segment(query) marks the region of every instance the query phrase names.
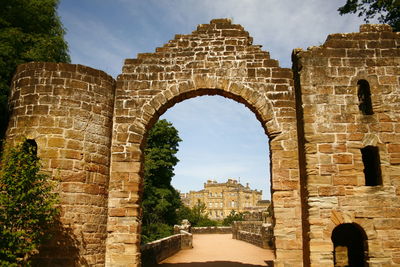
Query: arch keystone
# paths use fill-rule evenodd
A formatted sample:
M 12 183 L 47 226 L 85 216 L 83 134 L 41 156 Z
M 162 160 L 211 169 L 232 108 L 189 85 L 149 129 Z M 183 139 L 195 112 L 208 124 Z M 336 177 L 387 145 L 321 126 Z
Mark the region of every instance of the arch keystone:
M 209 89 L 216 88 L 217 86 L 217 79 L 209 77 L 206 75 L 198 75 L 198 74 L 193 76 L 193 81 L 195 89 L 196 88 L 205 88 Z

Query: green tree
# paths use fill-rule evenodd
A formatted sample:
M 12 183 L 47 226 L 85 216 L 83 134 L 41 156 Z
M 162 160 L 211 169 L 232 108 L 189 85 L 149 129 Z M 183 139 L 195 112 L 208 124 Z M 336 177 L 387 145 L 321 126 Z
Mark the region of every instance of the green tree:
M 206 204 L 202 202 L 198 202 L 196 205 L 191 208 L 187 207 L 183 205 L 182 206 L 178 211 L 178 216 L 180 221 L 184 219 L 186 219 L 190 221 L 192 227 L 218 226 L 218 222 L 210 219 L 208 218 L 208 214 L 206 210 Z
M 22 63 L 33 61 L 62 62 L 70 62 L 67 45 L 64 39 L 64 35 L 65 31 L 56 12 L 58 4 L 58 0 L 0 0 L 0 103 L 0 140 L 4 139 L 4 135 L 8 121 L 8 108 L 7 104 L 11 80 L 17 66 Z
M 231 210 L 230 214 L 225 218 L 224 219 L 222 224 L 226 226 L 230 226 L 234 221 L 243 221 L 244 219 L 244 213 L 240 212 L 236 212 L 235 210 Z
M 390 24 L 395 31 L 400 31 L 400 0 L 347 0 L 346 4 L 339 8 L 338 10 L 341 15 L 351 13 L 358 13 L 358 17 L 364 17 L 364 20 L 368 23 L 370 19 L 378 16 L 378 22 L 383 23 Z
M 29 265 L 29 257 L 36 253 L 40 245 L 44 241 L 49 237 L 49 230 L 52 226 L 59 211 L 55 205 L 58 199 L 56 194 L 52 192 L 53 187 L 47 175 L 39 173 L 40 167 L 40 161 L 36 154 L 36 146 L 28 140 L 26 140 L 15 147 L 7 149 L 3 155 L 0 172 L 0 266 L 25 266 Z
M 174 174 L 174 167 L 179 161 L 175 154 L 178 152 L 178 147 L 181 140 L 176 129 L 167 120 L 159 120 L 148 133 L 147 144 L 145 151 L 144 176 L 144 189 L 142 205 L 143 210 L 142 227 L 142 242 L 145 243 L 172 234 L 174 224 L 178 223 L 177 210 L 182 205 L 179 194 L 171 185 L 171 181 Z

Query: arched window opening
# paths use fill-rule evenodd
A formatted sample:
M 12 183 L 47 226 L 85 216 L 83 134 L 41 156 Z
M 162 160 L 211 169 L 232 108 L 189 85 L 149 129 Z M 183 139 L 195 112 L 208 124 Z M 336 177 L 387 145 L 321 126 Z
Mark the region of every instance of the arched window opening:
M 347 223 L 336 226 L 332 233 L 331 239 L 334 245 L 334 267 L 343 267 L 347 266 L 352 267 L 363 267 L 368 266 L 367 261 L 367 254 L 368 250 L 367 245 L 367 237 L 364 230 L 358 225 L 353 223 Z
M 371 146 L 367 146 L 361 149 L 362 156 L 362 160 L 364 165 L 365 185 L 368 186 L 372 186 L 381 185 L 382 181 L 380 163 L 379 151 L 378 147 Z
M 365 115 L 372 115 L 373 113 L 370 87 L 368 81 L 364 80 L 359 80 L 357 84 L 358 84 L 358 91 L 359 107 L 360 111 Z

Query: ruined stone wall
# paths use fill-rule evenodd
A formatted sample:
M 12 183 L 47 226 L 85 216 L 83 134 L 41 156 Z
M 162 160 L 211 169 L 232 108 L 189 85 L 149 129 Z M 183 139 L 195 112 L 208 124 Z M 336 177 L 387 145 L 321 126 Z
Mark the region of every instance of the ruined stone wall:
M 302 104 L 304 135 L 300 139 L 304 150 L 309 209 L 311 266 L 333 266 L 333 244 L 331 238 L 333 229 L 338 225 L 344 223 L 355 223 L 363 228 L 367 236 L 367 247 L 370 266 L 396 266 L 400 264 L 400 108 L 400 33 L 393 33 L 388 25 L 362 25 L 359 33 L 329 35 L 323 46 L 310 48 L 306 51 L 296 50 L 294 54 L 294 66 L 298 101 Z M 364 166 L 361 149 L 369 146 L 377 147 L 379 151 L 382 183 L 374 186 L 367 186 L 364 174 Z M 370 87 L 373 113 L 365 116 L 359 107 L 358 88 L 362 80 L 367 81 Z
M 276 266 L 293 263 L 301 265 L 303 255 L 302 246 L 302 225 L 298 160 L 295 103 L 292 74 L 290 69 L 280 68 L 276 60 L 270 59 L 269 53 L 261 50 L 260 46 L 252 45 L 252 39 L 242 26 L 233 24 L 228 19 L 219 19 L 200 26 L 192 34 L 178 35 L 163 47 L 157 48 L 155 53 L 141 54 L 135 59 L 126 59 L 123 72 L 117 79 L 109 197 L 109 214 L 106 265 L 121 265 L 140 262 L 139 246 L 140 240 L 140 211 L 139 206 L 143 185 L 143 150 L 147 133 L 158 118 L 170 107 L 179 102 L 189 98 L 205 95 L 219 95 L 227 97 L 244 104 L 253 111 L 270 139 L 272 184 L 272 198 L 274 209 L 274 231 L 276 243 Z
M 272 225 L 268 223 L 264 223 L 263 221 L 235 221 L 232 225 L 232 238 L 244 241 L 253 244 L 262 248 L 266 248 L 273 249 L 273 230 Z
M 230 226 L 208 226 L 206 227 L 192 227 L 191 229 L 191 233 L 196 234 L 228 234 L 232 233 L 232 227 Z
M 27 63 L 19 66 L 13 81 L 10 99 L 10 106 L 12 111 L 7 134 L 8 143 L 25 137 L 35 140 L 38 146 L 38 156 L 42 159 L 43 169 L 53 177 L 59 180 L 58 191 L 60 195 L 61 213 L 60 224 L 55 236 L 37 258 L 37 264 L 41 266 L 74 266 L 80 265 L 103 266 L 104 262 L 107 214 L 107 197 L 109 174 L 109 160 L 111 141 L 111 127 L 113 111 L 114 91 L 114 80 L 103 72 L 79 65 L 48 63 Z
M 193 235 L 185 231 L 182 231 L 178 234 L 177 234 L 157 240 L 153 241 L 141 246 L 142 262 L 142 266 L 155 266 L 162 261 L 172 256 L 181 250 L 186 249 L 193 249 Z
M 10 102 L 12 113 L 6 137 L 10 143 L 25 136 L 37 142 L 39 156 L 43 161 L 44 171 L 60 179 L 59 188 L 62 213 L 57 234 L 37 258 L 39 266 L 81 265 L 102 266 L 137 266 L 141 264 L 140 253 L 141 215 L 140 205 L 143 187 L 143 151 L 147 134 L 160 115 L 175 104 L 189 98 L 205 95 L 221 95 L 246 105 L 256 116 L 269 138 L 271 157 L 271 186 L 274 244 L 276 256 L 275 266 L 334 266 L 334 247 L 331 237 L 336 226 L 344 224 L 362 228 L 366 235 L 366 251 L 370 266 L 393 266 L 400 264 L 400 54 L 400 36 L 385 25 L 363 25 L 359 33 L 330 35 L 324 45 L 304 51 L 296 50 L 293 55 L 293 70 L 281 68 L 261 47 L 252 44 L 252 39 L 242 26 L 233 24 L 228 19 L 219 19 L 200 26 L 192 34 L 180 35 L 153 53 L 141 54 L 135 59 L 127 59 L 117 82 L 103 72 L 79 65 L 48 63 L 30 63 L 19 66 L 13 81 Z M 365 159 L 365 148 L 377 152 L 381 175 L 376 185 L 367 185 L 364 173 L 369 167 Z M 364 109 L 368 102 L 366 97 L 357 91 L 366 85 L 371 92 L 372 113 Z

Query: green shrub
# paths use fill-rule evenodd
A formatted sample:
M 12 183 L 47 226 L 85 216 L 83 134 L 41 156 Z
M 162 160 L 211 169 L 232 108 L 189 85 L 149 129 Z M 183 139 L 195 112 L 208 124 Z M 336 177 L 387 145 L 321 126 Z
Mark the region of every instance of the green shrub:
M 146 244 L 146 243 L 166 237 L 173 235 L 173 226 L 162 223 L 153 223 L 149 225 L 144 225 L 142 229 L 142 241 L 141 239 L 142 244 Z
M 49 237 L 48 232 L 60 210 L 54 206 L 57 202 L 57 195 L 52 192 L 53 187 L 48 176 L 40 172 L 40 162 L 36 152 L 37 148 L 35 143 L 25 139 L 23 142 L 14 147 L 10 147 L 5 150 L 3 154 L 0 171 L 0 266 L 29 266 L 29 260 L 31 256 L 37 253 L 40 244 Z
M 243 221 L 244 219 L 244 213 L 240 212 L 236 212 L 235 210 L 231 210 L 230 214 L 225 218 L 224 219 L 222 223 L 225 226 L 229 226 L 235 221 Z
M 203 227 L 214 226 L 218 226 L 218 222 L 214 220 L 208 218 L 208 217 L 206 218 L 201 218 L 198 222 L 196 226 L 197 227 Z
M 220 222 L 210 219 L 206 210 L 206 206 L 204 203 L 200 202 L 191 208 L 184 206 L 180 207 L 178 211 L 178 218 L 179 218 L 181 222 L 183 219 L 188 219 L 191 224 L 192 227 L 199 227 L 214 226 L 218 226 Z

